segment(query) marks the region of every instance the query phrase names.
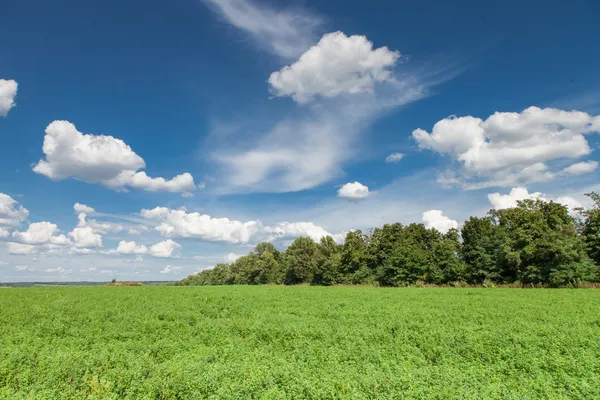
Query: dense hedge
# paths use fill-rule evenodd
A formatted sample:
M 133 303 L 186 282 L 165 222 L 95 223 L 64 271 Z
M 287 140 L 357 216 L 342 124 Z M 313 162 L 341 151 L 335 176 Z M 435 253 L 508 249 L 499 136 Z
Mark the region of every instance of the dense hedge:
M 399 223 L 387 224 L 368 233 L 358 230 L 348 233 L 343 244 L 338 244 L 330 237 L 324 237 L 317 243 L 306 237 L 297 238 L 284 252 L 278 251 L 273 244 L 265 242 L 258 244 L 253 251 L 230 264 L 221 264 L 188 277 L 177 284 L 184 285 L 265 284 L 308 284 L 321 285 L 344 284 L 377 284 L 383 286 L 404 286 L 418 283 L 433 284 L 480 283 L 562 286 L 575 286 L 583 283 L 600 281 L 600 198 L 596 193 L 590 193 L 595 206 L 588 210 L 580 210 L 577 219 L 571 216 L 566 206 L 553 202 L 538 200 L 520 201 L 516 207 L 502 210 L 491 210 L 486 217 L 472 217 L 462 225 L 462 231 L 452 230 L 445 234 L 420 224 L 403 225 Z

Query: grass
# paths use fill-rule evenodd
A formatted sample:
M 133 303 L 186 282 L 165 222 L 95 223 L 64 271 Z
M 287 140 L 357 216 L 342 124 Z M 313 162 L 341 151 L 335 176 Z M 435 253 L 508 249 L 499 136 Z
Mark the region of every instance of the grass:
M 0 399 L 202 399 L 354 398 L 523 399 L 600 399 L 600 290 L 493 289 L 392 289 L 361 287 L 82 287 L 7 289 L 0 291 Z

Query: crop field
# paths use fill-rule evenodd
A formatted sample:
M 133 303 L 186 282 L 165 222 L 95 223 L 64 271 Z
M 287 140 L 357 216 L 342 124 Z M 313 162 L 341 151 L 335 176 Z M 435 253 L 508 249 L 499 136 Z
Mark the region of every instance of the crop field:
M 282 287 L 278 286 L 166 287 L 110 287 L 10 288 L 0 290 L 0 399 L 200 399 L 204 398 L 319 399 L 335 398 L 540 399 L 600 399 L 600 291 L 589 289 L 402 289 L 366 287 Z

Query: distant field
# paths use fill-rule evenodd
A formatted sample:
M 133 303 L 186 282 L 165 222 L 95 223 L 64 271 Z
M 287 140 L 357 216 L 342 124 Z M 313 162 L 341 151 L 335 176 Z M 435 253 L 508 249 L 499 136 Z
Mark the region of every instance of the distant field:
M 0 399 L 52 399 L 83 398 L 108 399 L 292 398 L 297 399 L 357 398 L 520 399 L 600 399 L 600 290 L 478 289 L 389 289 L 369 287 L 231 287 L 117 287 L 15 288 L 0 290 Z

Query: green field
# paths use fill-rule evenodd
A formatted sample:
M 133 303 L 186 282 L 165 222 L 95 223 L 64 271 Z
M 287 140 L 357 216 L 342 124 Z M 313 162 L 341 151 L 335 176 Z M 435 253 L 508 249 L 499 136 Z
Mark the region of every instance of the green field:
M 58 399 L 77 398 L 116 399 L 284 398 L 303 399 L 349 398 L 530 399 L 600 399 L 600 290 L 568 289 L 389 289 L 369 287 L 229 287 L 97 287 L 0 289 L 0 398 Z

